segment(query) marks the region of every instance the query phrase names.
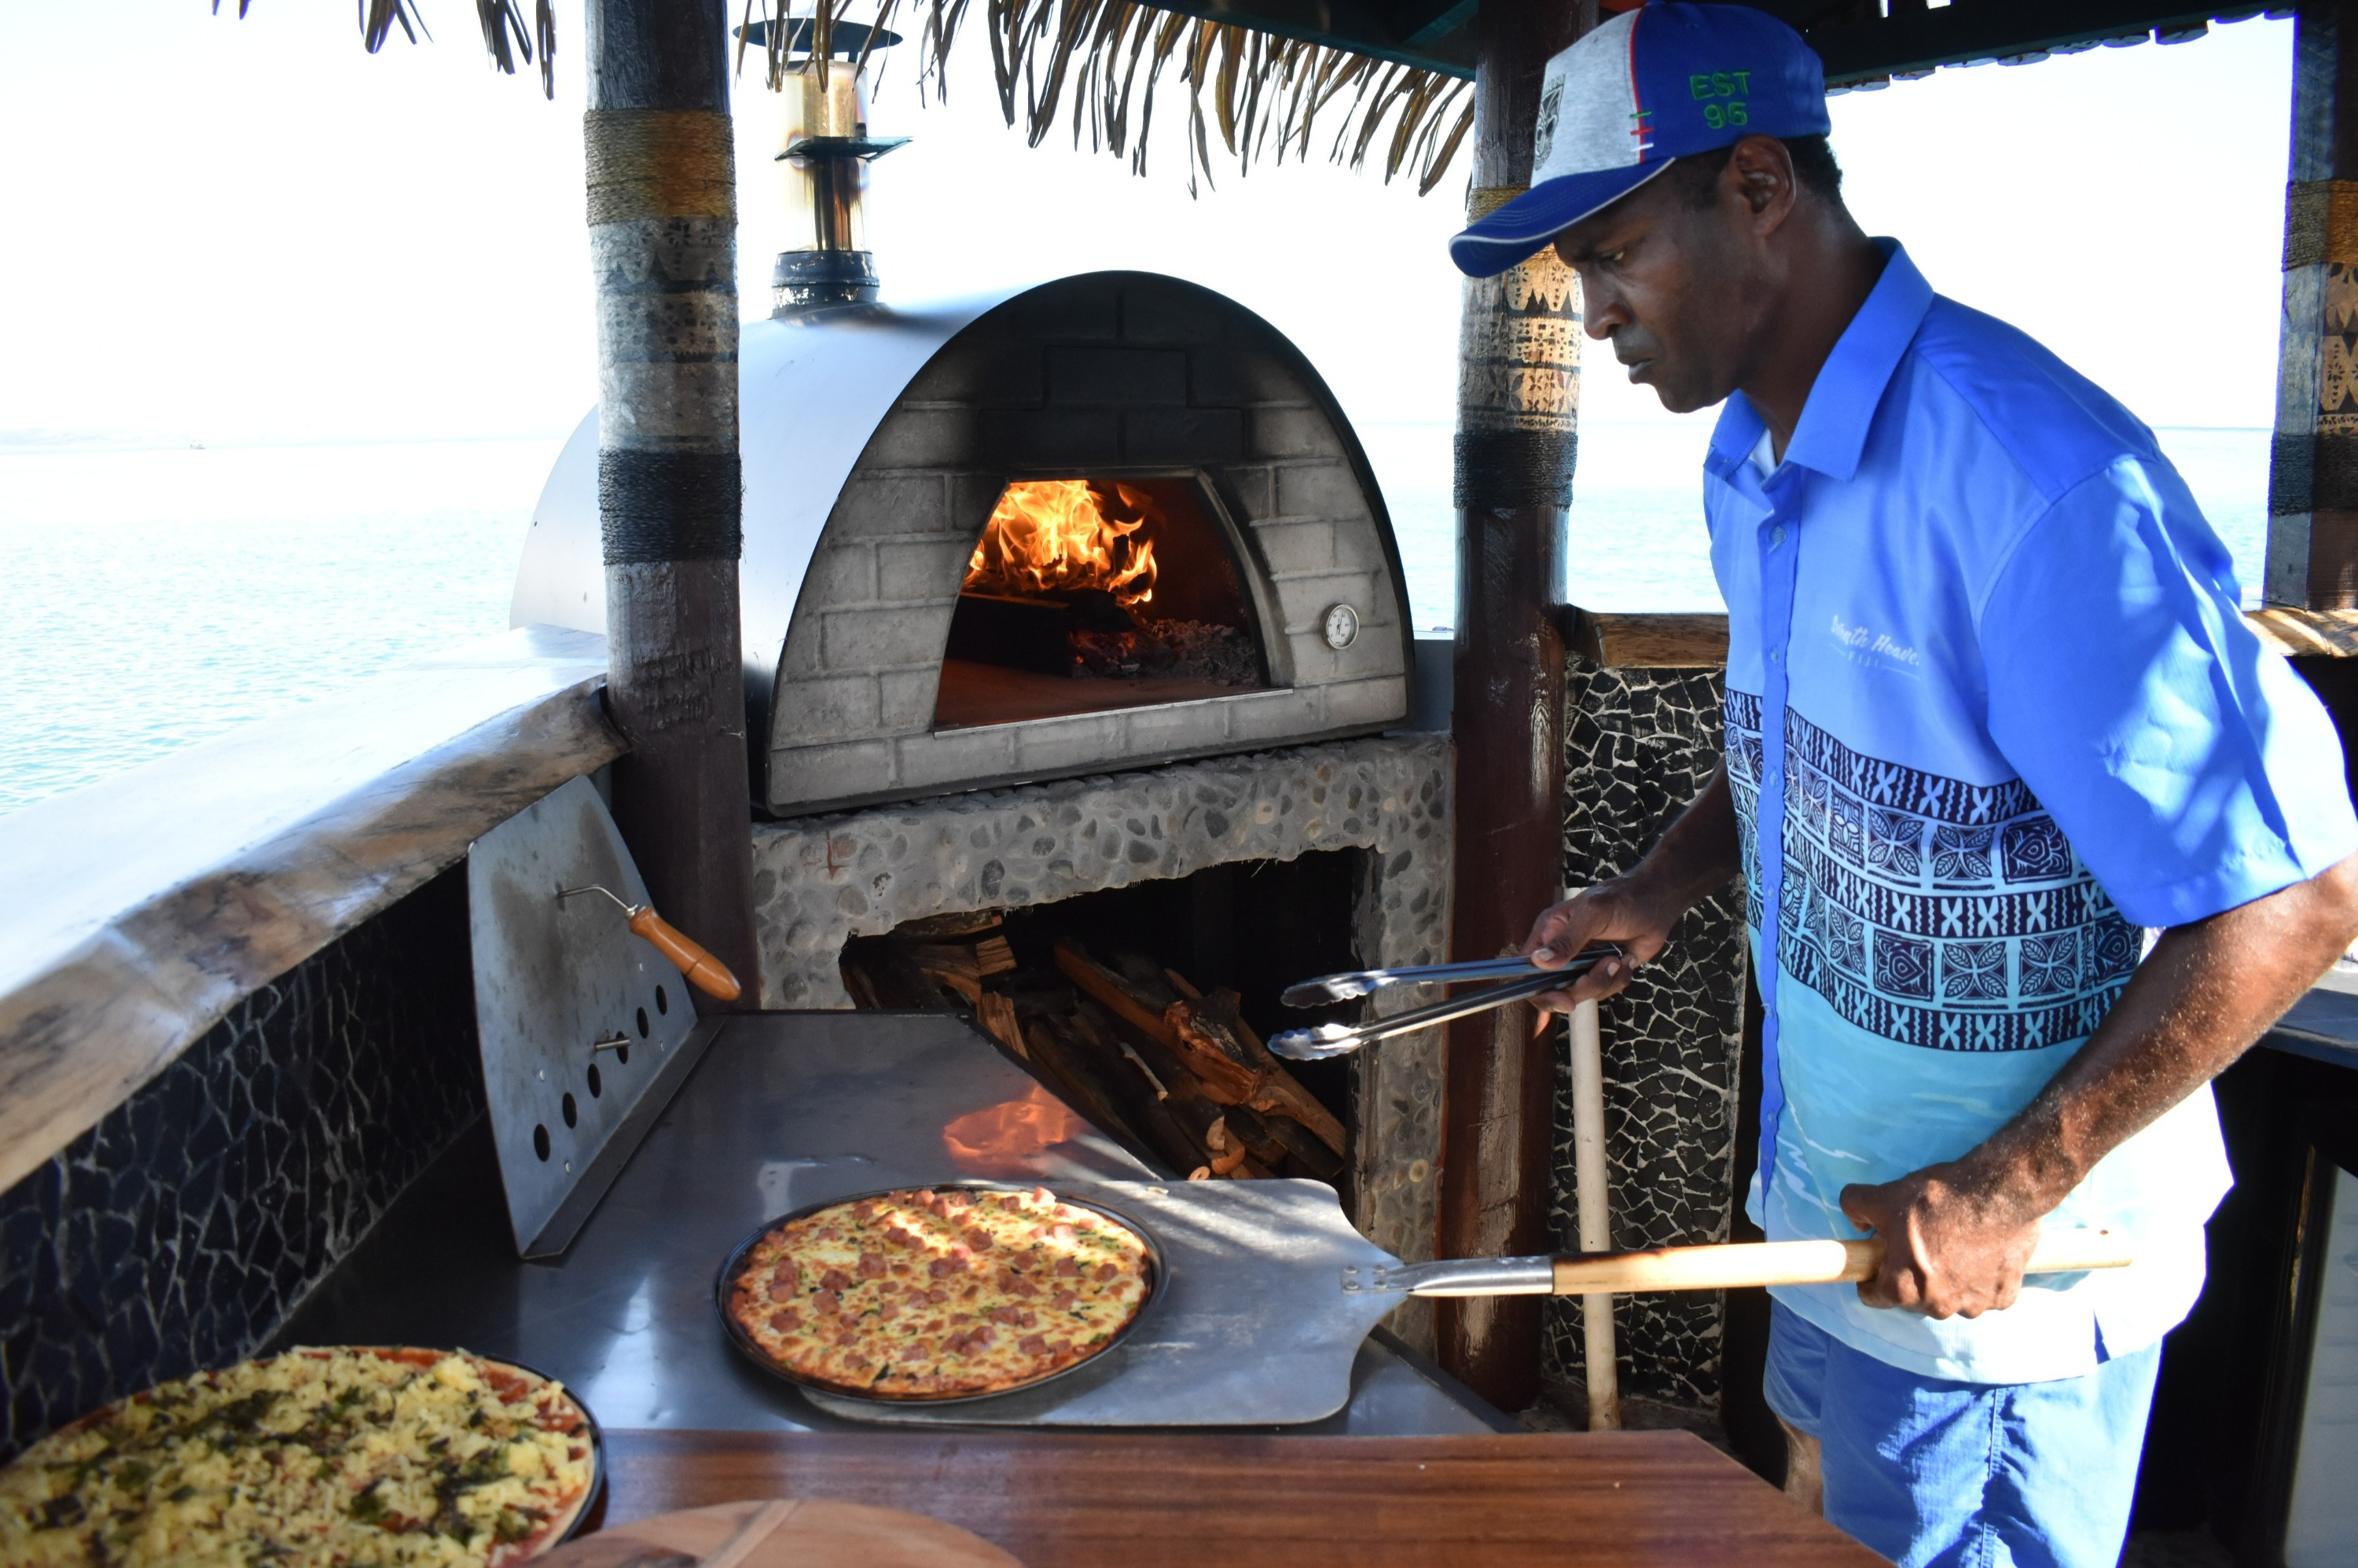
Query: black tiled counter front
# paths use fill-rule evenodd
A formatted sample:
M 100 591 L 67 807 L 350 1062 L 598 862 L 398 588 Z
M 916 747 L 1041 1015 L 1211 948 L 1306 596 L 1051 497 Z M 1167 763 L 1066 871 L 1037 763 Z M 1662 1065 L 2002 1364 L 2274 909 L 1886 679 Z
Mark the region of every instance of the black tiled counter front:
M 249 997 L 147 1085 L 0 1198 L 0 1460 L 61 1423 L 133 1390 L 246 1357 L 374 1223 L 403 1188 L 481 1111 L 463 867 L 440 877 Z

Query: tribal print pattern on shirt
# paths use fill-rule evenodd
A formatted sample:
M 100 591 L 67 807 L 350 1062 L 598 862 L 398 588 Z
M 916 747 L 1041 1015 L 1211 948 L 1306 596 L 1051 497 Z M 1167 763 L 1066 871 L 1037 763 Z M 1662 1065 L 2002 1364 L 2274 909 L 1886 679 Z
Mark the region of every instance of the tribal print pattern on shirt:
M 1820 994 L 1840 1017 L 1870 1033 L 1908 1045 L 1975 1053 L 2037 1049 L 2089 1035 L 2115 1000 L 2139 957 L 2140 933 L 2121 915 L 2026 784 L 1975 785 L 1862 755 L 1787 708 L 1787 801 L 1778 949 L 1782 976 Z M 1763 916 L 1756 827 L 1762 762 L 1760 697 L 1730 689 L 1725 698 L 1725 763 L 1738 816 L 1750 926 L 1758 934 Z

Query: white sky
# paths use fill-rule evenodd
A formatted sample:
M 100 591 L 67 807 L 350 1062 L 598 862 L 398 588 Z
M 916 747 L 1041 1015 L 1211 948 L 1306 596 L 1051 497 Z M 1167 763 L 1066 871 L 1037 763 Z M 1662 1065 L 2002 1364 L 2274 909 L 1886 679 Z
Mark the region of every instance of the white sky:
M 568 427 L 594 398 L 594 357 L 581 187 L 579 10 L 562 6 L 557 102 L 489 70 L 464 0 L 422 0 L 436 41 L 364 55 L 341 0 L 259 0 L 243 23 L 191 0 L 60 5 L 6 0 L 0 16 L 0 209 L 12 214 L 0 264 L 0 429 L 213 441 L 552 434 Z M 2187 46 L 2103 49 L 2021 69 L 1986 67 L 1834 100 L 1835 142 L 1861 221 L 1905 240 L 1938 288 L 2025 327 L 2156 424 L 2266 426 L 2273 414 L 2291 24 L 2253 19 Z M 914 299 L 1116 265 L 1174 272 L 1230 293 L 1293 335 L 1360 421 L 1450 419 L 1459 286 L 1442 249 L 1462 200 L 1464 163 L 1431 198 L 1343 170 L 1263 168 L 1194 201 L 1185 194 L 1180 84 L 1167 81 L 1151 178 L 1057 142 L 1033 151 L 1001 124 L 978 24 L 953 65 L 951 103 L 918 107 L 909 48 L 887 61 L 871 124 L 916 142 L 879 163 L 870 191 L 871 235 L 890 297 Z M 772 110 L 755 79 L 739 114 L 744 300 L 763 314 L 781 217 L 768 181 Z M 1592 422 L 1661 416 L 1603 355 L 1585 411 Z

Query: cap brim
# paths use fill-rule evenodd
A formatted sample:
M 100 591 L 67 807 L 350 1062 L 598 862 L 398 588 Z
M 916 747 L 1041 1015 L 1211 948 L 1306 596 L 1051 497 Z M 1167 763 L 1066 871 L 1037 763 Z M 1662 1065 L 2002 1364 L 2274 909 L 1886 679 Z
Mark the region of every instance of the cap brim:
M 1462 272 L 1476 278 L 1496 276 L 1542 250 L 1556 234 L 1591 216 L 1661 174 L 1677 160 L 1670 158 L 1624 168 L 1563 176 L 1546 180 L 1466 227 L 1448 243 L 1452 260 Z

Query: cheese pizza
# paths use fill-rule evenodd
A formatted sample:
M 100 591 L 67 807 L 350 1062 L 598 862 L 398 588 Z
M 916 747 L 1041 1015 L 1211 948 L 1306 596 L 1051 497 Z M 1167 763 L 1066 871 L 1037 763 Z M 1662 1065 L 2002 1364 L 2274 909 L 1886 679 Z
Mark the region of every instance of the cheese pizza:
M 1103 1350 L 1141 1309 L 1154 1286 L 1145 1244 L 1134 1232 L 1093 1209 L 1059 1201 L 1052 1193 L 944 1188 L 896 1191 L 838 1204 L 782 1222 L 751 1244 L 726 1284 L 725 1311 L 757 1355 L 790 1376 L 846 1391 L 903 1399 L 937 1399 L 1009 1390 L 1065 1368 Z
M 500 1362 L 427 1349 L 303 1349 L 159 1386 L 50 1434 L 0 1471 L 0 1564 L 118 1564 L 432 1565 L 436 1568 L 505 1568 L 563 1539 L 588 1503 L 596 1476 L 588 1415 L 559 1384 Z

